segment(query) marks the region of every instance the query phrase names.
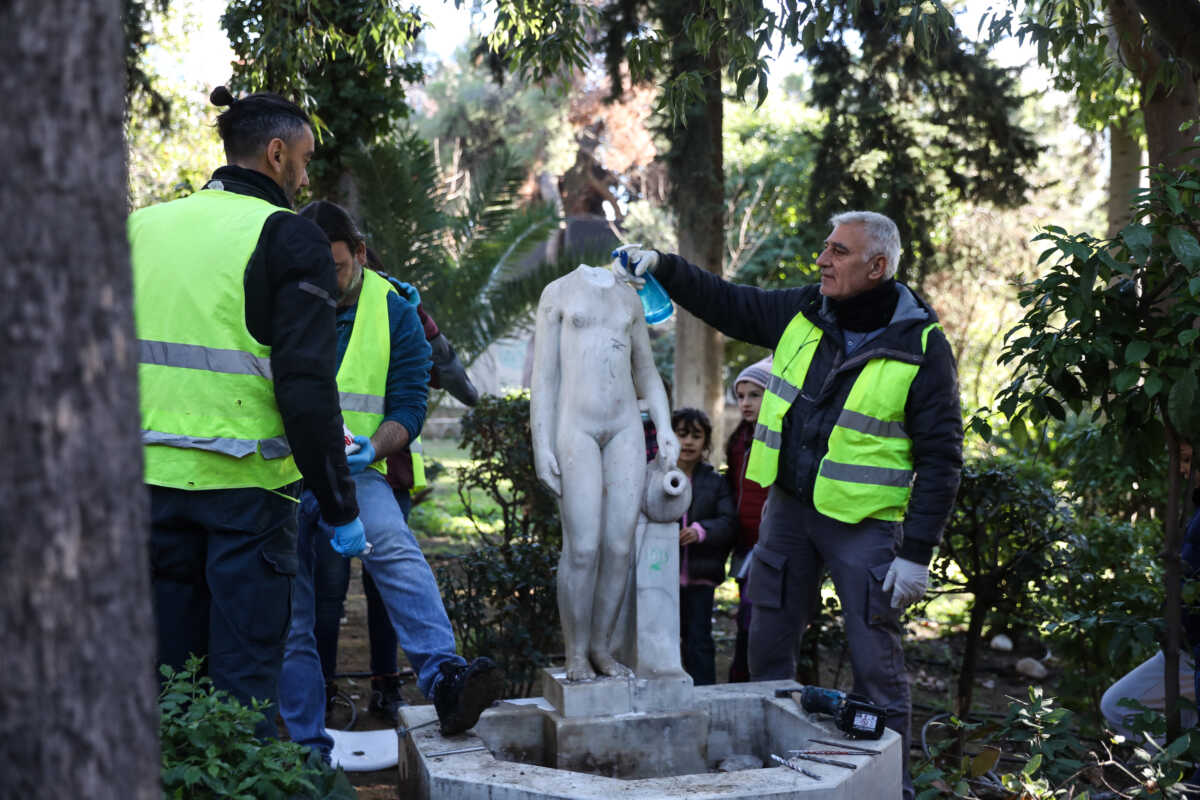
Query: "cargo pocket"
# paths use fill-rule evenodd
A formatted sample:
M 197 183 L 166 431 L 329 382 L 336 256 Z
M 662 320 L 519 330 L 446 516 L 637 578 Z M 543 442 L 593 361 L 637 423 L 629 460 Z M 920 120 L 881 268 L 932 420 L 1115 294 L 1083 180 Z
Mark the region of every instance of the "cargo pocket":
M 754 606 L 772 609 L 782 609 L 784 599 L 784 585 L 786 576 L 787 556 L 761 547 L 756 547 L 752 552 L 751 558 L 752 562 L 747 583 L 747 597 Z
M 883 583 L 892 562 L 888 561 L 867 569 L 870 574 L 866 607 L 866 622 L 871 626 L 899 627 L 899 620 L 903 609 L 892 609 L 891 604 L 891 591 L 884 592 Z
M 290 626 L 294 581 L 298 568 L 298 559 L 293 531 L 285 529 L 278 533 L 264 544 L 258 555 L 262 562 L 261 578 L 253 594 L 256 602 L 249 610 L 251 616 L 246 634 L 253 640 L 266 643 L 281 642 L 285 640 Z

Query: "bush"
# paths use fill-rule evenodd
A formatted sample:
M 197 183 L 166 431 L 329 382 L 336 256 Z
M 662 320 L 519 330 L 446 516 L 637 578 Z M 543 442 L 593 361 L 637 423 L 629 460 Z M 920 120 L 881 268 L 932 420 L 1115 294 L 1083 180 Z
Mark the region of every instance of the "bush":
M 958 716 L 968 718 L 975 676 L 977 650 L 989 615 L 1032 617 L 1030 608 L 1047 577 L 1060 567 L 1055 544 L 1065 539 L 1074 528 L 1070 509 L 1060 501 L 1049 472 L 1035 463 L 995 459 L 984 459 L 968 463 L 964 468 L 958 498 L 946 528 L 940 555 L 932 569 L 941 585 L 972 594 L 972 600 L 966 645 L 959 674 L 956 709 Z
M 1071 562 L 1050 580 L 1037 597 L 1049 645 L 1057 656 L 1079 668 L 1064 671 L 1058 687 L 1065 699 L 1077 708 L 1090 707 L 1090 721 L 1098 728 L 1104 724 L 1099 712 L 1099 698 L 1110 683 L 1157 651 L 1162 628 L 1163 583 L 1158 552 L 1162 542 L 1161 526 L 1155 522 L 1124 523 L 1101 515 L 1082 521 L 1068 538 L 1062 555 Z
M 506 672 L 509 696 L 527 696 L 536 684 L 539 668 L 549 665 L 551 657 L 563 652 L 556 593 L 556 568 L 561 548 L 561 530 L 556 499 L 536 478 L 533 462 L 527 394 L 514 394 L 503 398 L 485 397 L 463 418 L 460 445 L 470 451 L 471 465 L 457 469 L 459 495 L 481 541 L 475 550 L 451 560 L 438 569 L 438 581 L 446 608 L 466 658 L 486 655 L 496 660 Z M 501 524 L 498 535 L 482 527 L 471 502 L 472 491 L 483 491 L 500 509 Z
M 159 699 L 163 794 L 165 798 L 259 800 L 287 800 L 291 798 L 318 798 L 322 800 L 351 800 L 358 795 L 341 770 L 335 772 L 307 747 L 290 742 L 257 740 L 253 729 L 263 716 L 261 702 L 248 708 L 214 686 L 210 678 L 201 675 L 202 659 L 192 656 L 181 672 L 164 665 L 161 669 L 165 682 Z

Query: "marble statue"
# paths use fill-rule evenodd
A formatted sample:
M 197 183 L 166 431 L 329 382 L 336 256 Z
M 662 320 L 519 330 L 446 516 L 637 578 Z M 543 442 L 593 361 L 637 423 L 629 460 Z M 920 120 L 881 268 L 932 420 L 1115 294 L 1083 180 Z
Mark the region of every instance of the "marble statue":
M 636 290 L 608 269 L 584 265 L 545 286 L 538 305 L 531 386 L 531 425 L 535 466 L 539 479 L 558 496 L 563 528 L 563 549 L 559 564 L 557 592 L 566 649 L 566 680 L 589 680 L 598 674 L 615 677 L 633 674 L 613 656 L 613 636 L 622 604 L 629 590 L 634 538 L 646 480 L 645 438 L 637 400 L 643 399 L 657 430 L 660 465 L 674 467 L 680 448 L 671 428 L 668 398 L 653 361 L 647 327 Z

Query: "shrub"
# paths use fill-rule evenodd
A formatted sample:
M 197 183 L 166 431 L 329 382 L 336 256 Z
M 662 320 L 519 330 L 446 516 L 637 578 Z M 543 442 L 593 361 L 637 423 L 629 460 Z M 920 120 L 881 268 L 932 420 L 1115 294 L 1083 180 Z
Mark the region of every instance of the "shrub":
M 257 800 L 287 800 L 291 798 L 318 798 L 322 800 L 351 800 L 358 795 L 341 770 L 335 772 L 307 747 L 290 742 L 257 740 L 253 729 L 263 716 L 261 702 L 247 707 L 213 685 L 211 679 L 201 675 L 202 659 L 192 656 L 181 672 L 163 665 L 164 686 L 159 699 L 163 794 L 165 798 Z
M 1011 616 L 1027 610 L 1038 590 L 1058 565 L 1054 545 L 1069 536 L 1074 521 L 1069 509 L 1059 499 L 1048 472 L 1035 463 L 983 458 L 965 465 L 959 495 L 946 528 L 940 555 L 932 569 L 942 585 L 971 594 L 972 598 L 966 645 L 959 674 L 956 709 L 961 718 L 969 717 L 978 648 L 989 614 Z
M 440 590 L 465 657 L 490 656 L 505 669 L 509 696 L 527 696 L 536 684 L 539 668 L 549 665 L 551 657 L 562 652 L 556 589 L 556 568 L 562 543 L 556 498 L 537 480 L 533 464 L 528 394 L 514 394 L 503 398 L 485 397 L 463 418 L 460 445 L 469 451 L 471 464 L 458 469 L 458 490 L 467 516 L 473 521 L 480 543 L 473 551 L 451 560 L 437 571 Z M 498 533 L 489 533 L 471 506 L 472 491 L 483 491 L 500 510 L 501 525 Z

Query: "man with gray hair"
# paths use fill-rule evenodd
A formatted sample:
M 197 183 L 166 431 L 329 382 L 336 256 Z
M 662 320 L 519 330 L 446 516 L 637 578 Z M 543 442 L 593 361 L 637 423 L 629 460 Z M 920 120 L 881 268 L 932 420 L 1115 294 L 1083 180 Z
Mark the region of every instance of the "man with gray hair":
M 856 691 L 888 709 L 887 725 L 902 735 L 907 756 L 910 734 L 911 700 L 901 645 L 903 609 L 925 595 L 929 563 L 953 506 L 961 475 L 963 430 L 954 356 L 933 310 L 915 292 L 894 279 L 901 248 L 896 224 L 879 213 L 855 211 L 836 215 L 818 261 L 820 285 L 774 290 L 730 284 L 680 258 L 630 244 L 614 252 L 636 285 L 650 269 L 675 302 L 730 337 L 775 350 L 770 380 L 762 401 L 746 475 L 770 489 L 748 578 L 747 594 L 754 607 L 748 644 L 751 680 L 792 679 L 795 673 L 793 644 L 814 615 L 824 569 L 828 569 L 841 602 Z M 914 796 L 905 757 L 903 798 Z

